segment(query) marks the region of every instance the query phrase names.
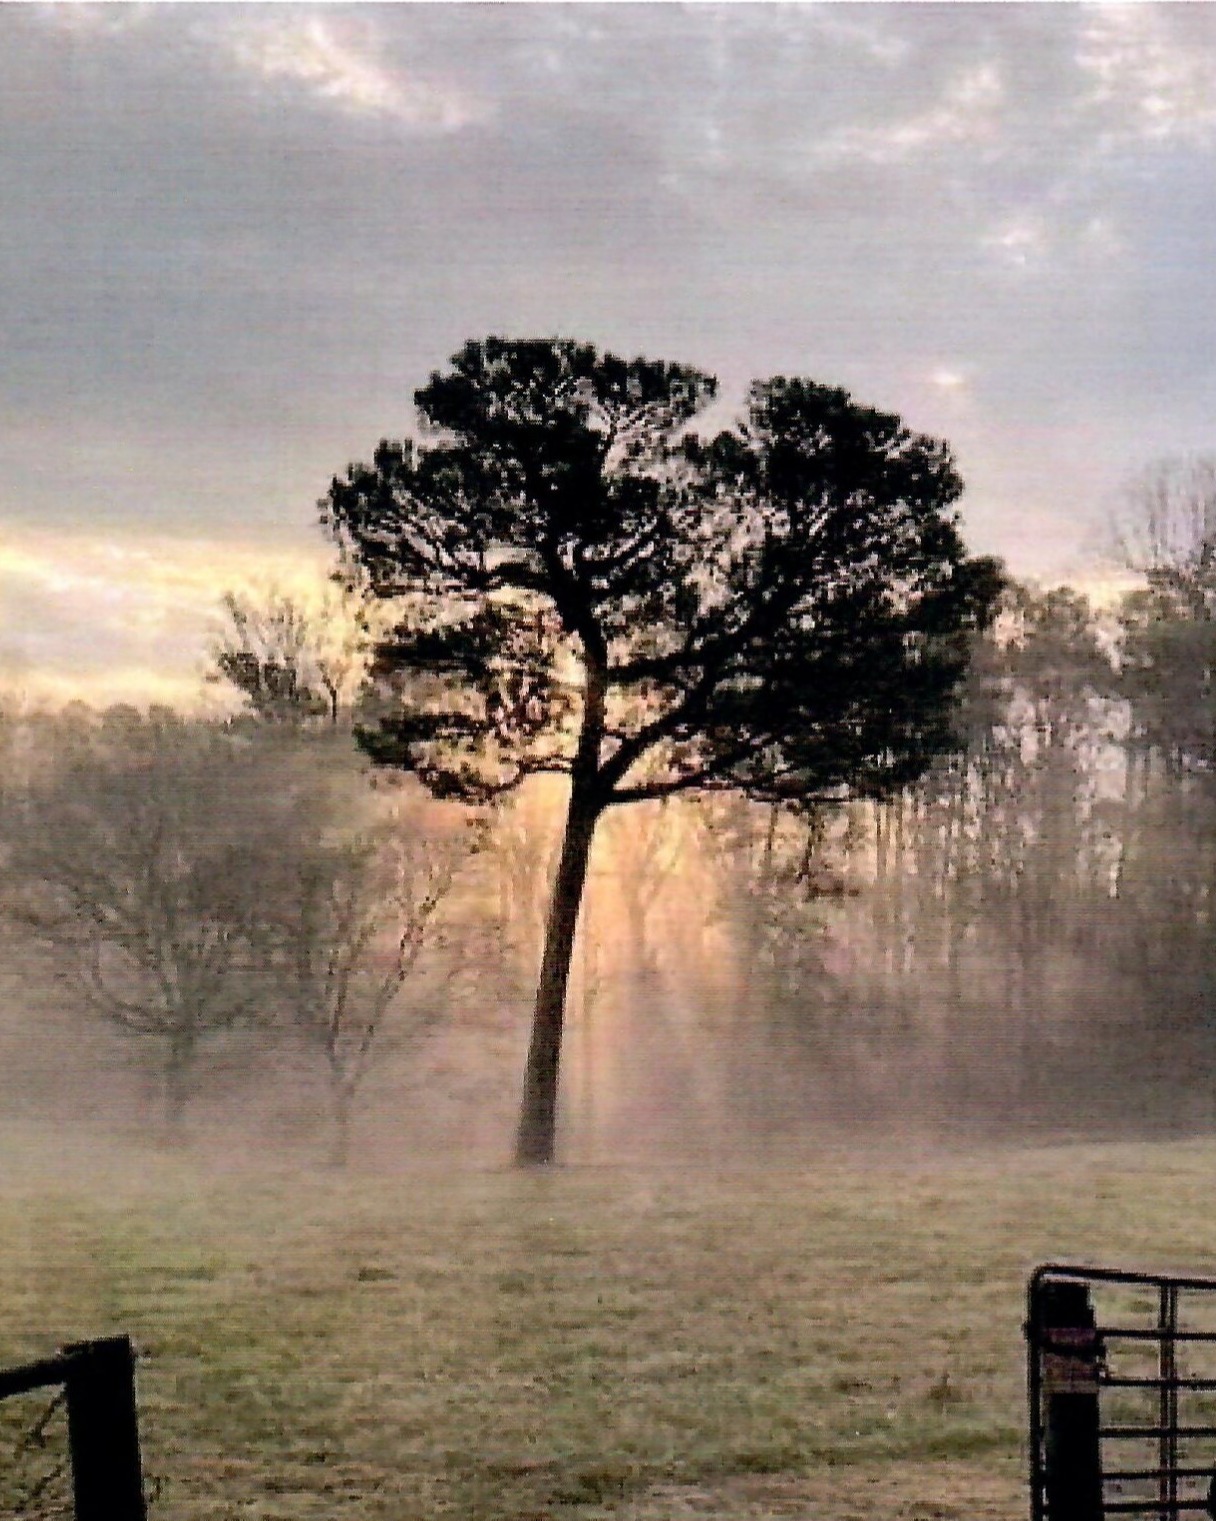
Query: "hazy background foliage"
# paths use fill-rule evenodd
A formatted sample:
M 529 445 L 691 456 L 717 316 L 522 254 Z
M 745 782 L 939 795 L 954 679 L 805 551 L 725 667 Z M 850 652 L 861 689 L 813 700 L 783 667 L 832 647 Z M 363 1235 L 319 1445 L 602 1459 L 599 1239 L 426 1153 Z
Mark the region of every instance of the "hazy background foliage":
M 1209 571 L 1175 563 L 1117 605 L 1096 611 L 1075 591 L 1012 589 L 993 631 L 977 646 L 954 752 L 890 803 L 792 810 L 722 798 L 646 803 L 606 821 L 596 848 L 572 976 L 561 1126 L 570 1157 L 608 1159 L 627 1151 L 689 1156 L 802 1148 L 844 1131 L 864 1135 L 1193 1130 L 1211 1122 L 1214 825 Z M 411 780 L 372 773 L 351 743 L 355 687 L 292 676 L 273 705 L 247 660 L 245 710 L 222 724 L 160 710 L 37 709 L 9 697 L 2 712 L 5 1113 L 225 1146 L 333 1147 L 334 1124 L 351 1128 L 356 1159 L 390 1165 L 437 1147 L 498 1156 L 506 1143 L 559 828 L 561 782 L 540 777 L 499 806 L 477 811 L 431 801 Z M 302 673 L 310 668 L 307 611 L 289 629 Z M 334 643 L 333 610 L 317 630 Z

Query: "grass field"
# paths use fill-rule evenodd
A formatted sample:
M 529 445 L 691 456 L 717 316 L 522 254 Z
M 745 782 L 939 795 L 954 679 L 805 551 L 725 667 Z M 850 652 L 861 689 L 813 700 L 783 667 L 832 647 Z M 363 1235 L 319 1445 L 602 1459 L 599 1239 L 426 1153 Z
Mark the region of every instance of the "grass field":
M 0 1203 L 0 1364 L 47 1354 L 59 1342 L 128 1329 L 140 1350 L 139 1393 L 152 1518 L 464 1518 L 469 1521 L 810 1517 L 1018 1518 L 1024 1515 L 1022 1296 L 1026 1271 L 1045 1258 L 1207 1270 L 1216 1267 L 1215 1147 L 1207 1143 L 1058 1147 L 949 1158 L 825 1158 L 814 1167 L 702 1171 L 573 1169 L 543 1175 L 433 1168 L 388 1177 L 205 1172 L 182 1160 L 129 1168 L 98 1154 L 51 1173 L 41 1169 L 20 1137 L 9 1136 Z M 0 1406 L 0 1509 L 16 1509 L 54 1459 L 55 1446 L 16 1449 L 47 1401 L 32 1395 Z

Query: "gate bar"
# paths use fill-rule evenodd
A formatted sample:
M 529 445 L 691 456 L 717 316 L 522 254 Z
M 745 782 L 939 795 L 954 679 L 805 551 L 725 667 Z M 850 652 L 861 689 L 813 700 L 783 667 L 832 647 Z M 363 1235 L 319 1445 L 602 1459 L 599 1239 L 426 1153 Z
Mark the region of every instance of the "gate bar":
M 1178 1440 L 1180 1435 L 1216 1435 L 1212 1428 L 1190 1428 L 1184 1434 L 1178 1431 L 1178 1395 L 1176 1384 L 1178 1373 L 1175 1350 L 1178 1313 L 1178 1290 L 1176 1285 L 1164 1282 L 1160 1285 L 1158 1326 L 1162 1333 L 1159 1360 L 1161 1384 L 1159 1400 L 1161 1430 L 1159 1436 L 1159 1464 L 1164 1471 L 1159 1480 L 1159 1496 L 1164 1514 L 1176 1516 L 1178 1507 L 1177 1478 L 1174 1471 L 1178 1461 Z
M 1103 1335 L 1110 1338 L 1149 1341 L 1160 1341 L 1165 1333 L 1158 1328 L 1139 1327 L 1133 1328 L 1103 1327 Z M 1179 1329 L 1174 1332 L 1172 1339 L 1179 1342 L 1216 1342 L 1216 1332 L 1187 1330 Z
M 23 1394 L 40 1387 L 63 1382 L 67 1372 L 68 1361 L 64 1356 L 39 1361 L 10 1369 L 0 1370 L 0 1399 Z
M 1209 1412 L 1195 1408 L 1196 1424 L 1179 1425 L 1183 1394 L 1216 1390 L 1216 1376 L 1191 1375 L 1180 1367 L 1180 1344 L 1216 1344 L 1216 1330 L 1180 1329 L 1180 1306 L 1190 1291 L 1213 1294 L 1216 1278 L 1049 1263 L 1036 1268 L 1029 1279 L 1027 1324 L 1031 1499 L 1033 1521 L 1101 1521 L 1102 1517 L 1144 1516 L 1161 1521 L 1204 1515 L 1216 1518 L 1216 1473 L 1212 1465 L 1194 1466 L 1197 1456 L 1179 1451 L 1191 1438 L 1209 1442 L 1216 1437 L 1216 1424 L 1199 1424 Z M 1126 1305 L 1125 1319 L 1144 1313 L 1148 1324 L 1106 1326 L 1096 1319 L 1090 1292 L 1104 1284 L 1142 1289 L 1141 1303 Z M 1144 1413 L 1103 1426 L 1097 1408 L 1101 1389 L 1143 1390 L 1150 1400 Z M 1107 1366 L 1106 1347 L 1118 1342 L 1141 1344 L 1156 1367 L 1141 1374 L 1113 1374 Z M 1142 1465 L 1103 1469 L 1101 1443 L 1107 1440 L 1140 1442 L 1149 1450 L 1131 1460 Z M 1144 1485 L 1147 1492 L 1119 1493 L 1124 1483 Z M 1206 1498 L 1189 1487 L 1205 1480 Z M 1107 1499 L 1107 1485 L 1117 1486 Z
M 1104 1505 L 1104 1514 L 1122 1513 L 1129 1514 L 1150 1512 L 1161 1516 L 1161 1502 L 1157 1499 L 1144 1499 L 1136 1501 L 1107 1501 Z M 1199 1499 L 1177 1500 L 1171 1502 L 1171 1514 L 1187 1511 L 1203 1512 L 1210 1515 L 1207 1501 Z
M 1103 1386 L 1109 1388 L 1152 1388 L 1171 1387 L 1183 1390 L 1205 1391 L 1216 1390 L 1216 1377 L 1177 1377 L 1169 1382 L 1158 1377 L 1109 1376 L 1103 1378 Z
M 1158 1480 L 1161 1476 L 1161 1470 L 1155 1469 L 1125 1470 L 1108 1470 L 1104 1476 L 1112 1482 L 1123 1481 L 1141 1481 Z M 1181 1467 L 1175 1470 L 1179 1478 L 1211 1479 L 1214 1473 L 1210 1465 L 1205 1467 Z
M 1216 1426 L 1198 1426 L 1180 1427 L 1168 1425 L 1150 1426 L 1122 1426 L 1100 1427 L 1100 1433 L 1103 1439 L 1135 1439 L 1164 1441 L 1172 1433 L 1179 1437 L 1216 1437 Z M 1173 1462 L 1162 1460 L 1160 1472 L 1173 1467 Z
M 134 1380 L 134 1353 L 128 1335 L 67 1345 L 59 1356 L 0 1371 L 0 1399 L 27 1393 L 47 1385 L 63 1384 L 66 1396 L 68 1440 L 76 1521 L 146 1521 Z
M 1144 1271 L 1135 1271 L 1052 1262 L 1038 1266 L 1031 1276 L 1033 1283 L 1047 1277 L 1068 1278 L 1080 1281 L 1092 1280 L 1152 1287 L 1158 1287 L 1164 1280 L 1180 1289 L 1212 1290 L 1216 1285 L 1216 1279 L 1209 1277 L 1167 1274 Z

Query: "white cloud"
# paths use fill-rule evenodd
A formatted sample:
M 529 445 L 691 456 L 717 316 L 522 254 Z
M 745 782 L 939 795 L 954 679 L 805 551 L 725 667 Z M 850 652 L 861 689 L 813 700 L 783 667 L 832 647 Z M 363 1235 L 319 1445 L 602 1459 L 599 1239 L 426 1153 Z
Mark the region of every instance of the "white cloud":
M 805 19 L 818 28 L 824 37 L 858 50 L 876 62 L 890 68 L 903 64 L 911 54 L 911 44 L 904 38 L 893 35 L 888 27 L 862 19 L 864 13 L 850 7 L 818 6 L 795 13 L 800 21 Z M 781 13 L 770 12 L 774 17 Z
M 1116 259 L 1126 251 L 1126 242 L 1111 219 L 1105 216 L 1094 216 L 1089 219 L 1081 231 L 1080 239 L 1082 251 L 1091 258 L 1101 261 Z
M 1003 263 L 1015 269 L 1028 269 L 1041 263 L 1048 253 L 1050 239 L 1047 227 L 1041 216 L 1031 213 L 1011 217 L 983 236 L 980 243 Z
M 365 43 L 361 48 L 352 37 L 342 35 L 330 18 L 295 14 L 271 19 L 262 14 L 255 21 L 240 17 L 219 35 L 235 65 L 261 80 L 296 85 L 313 98 L 351 115 L 386 118 L 419 130 L 454 131 L 487 117 L 487 106 L 454 84 L 413 77 L 384 64 Z
M 857 159 L 877 165 L 896 164 L 950 145 L 979 143 L 995 139 L 1005 92 L 998 68 L 987 62 L 965 72 L 947 85 L 938 102 L 926 111 L 896 121 L 872 126 L 851 125 L 829 136 L 820 150 L 824 158 Z
M 1207 39 L 1183 38 L 1177 33 L 1178 7 L 1143 4 L 1114 4 L 1095 7 L 1081 33 L 1075 61 L 1091 83 L 1088 105 L 1092 108 L 1111 108 L 1116 120 L 1109 133 L 1113 139 L 1132 138 L 1151 141 L 1183 140 L 1206 147 L 1216 133 L 1216 48 Z M 1181 7 L 1184 14 L 1193 10 L 1202 16 L 1208 7 Z
M 1069 212 L 1067 194 L 1057 193 L 1045 198 L 1045 208 L 1022 210 L 1006 218 L 979 237 L 980 245 L 999 266 L 1018 274 L 1037 275 L 1067 262 L 1074 268 L 1102 269 L 1114 267 L 1126 252 L 1126 242 L 1111 216 L 1096 214 L 1082 220 Z
M 217 5 L 204 7 L 204 19 L 193 20 L 187 33 L 209 50 L 218 48 L 227 62 L 258 81 L 296 86 L 306 97 L 349 115 L 390 119 L 418 131 L 450 132 L 487 118 L 490 105 L 451 81 L 415 76 L 386 63 L 381 56 L 386 50 L 366 16 L 336 18 L 294 9 Z M 30 8 L 38 20 L 53 31 L 99 38 L 131 30 L 159 20 L 173 8 L 143 0 L 121 4 L 100 0 L 59 0 Z
M 143 0 L 134 0 L 130 3 L 117 4 L 104 0 L 72 0 L 69 4 L 62 0 L 39 4 L 32 8 L 38 20 L 53 30 L 79 35 L 96 34 L 114 34 L 132 29 L 150 19 L 151 6 Z

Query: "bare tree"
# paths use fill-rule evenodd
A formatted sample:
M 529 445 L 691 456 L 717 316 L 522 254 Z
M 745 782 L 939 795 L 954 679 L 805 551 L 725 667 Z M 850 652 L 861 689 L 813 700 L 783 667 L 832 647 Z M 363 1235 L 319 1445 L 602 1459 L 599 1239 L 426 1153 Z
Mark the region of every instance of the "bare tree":
M 1117 554 L 1124 565 L 1151 580 L 1172 584 L 1205 580 L 1210 584 L 1216 565 L 1216 454 L 1162 459 L 1148 466 L 1127 488 L 1123 507 L 1111 529 Z
M 223 732 L 156 710 L 146 718 L 130 709 L 115 709 L 61 750 L 56 765 L 22 794 L 10 830 L 10 867 L 20 890 L 19 911 L 24 921 L 51 943 L 85 1002 L 124 1032 L 158 1047 L 167 1137 L 178 1138 L 201 1050 L 217 1033 L 259 1020 L 265 990 L 258 972 L 267 927 L 257 880 L 255 853 L 268 835 L 267 806 L 247 752 Z
M 1157 462 L 1130 489 L 1125 513 L 1118 530 L 1118 540 L 1126 565 L 1144 576 L 1145 586 L 1125 597 L 1121 610 L 1122 638 L 1121 661 L 1124 692 L 1131 706 L 1134 738 L 1146 758 L 1152 752 L 1171 770 L 1209 770 L 1216 762 L 1216 455 Z
M 336 727 L 353 702 L 364 676 L 375 614 L 367 598 L 350 585 L 333 585 L 313 601 L 271 586 L 259 593 L 226 592 L 221 600 L 224 623 L 212 646 L 208 683 L 229 683 L 245 697 L 253 714 L 262 721 L 299 725 L 322 719 Z
M 272 897 L 275 928 L 271 967 L 290 1023 L 324 1059 L 333 1125 L 332 1163 L 342 1167 L 348 1159 L 354 1107 L 376 1051 L 390 1032 L 398 1048 L 416 1049 L 436 1026 L 445 1010 L 440 996 L 412 1000 L 408 1020 L 394 1019 L 391 1032 L 385 1030 L 406 984 L 426 953 L 437 953 L 445 944 L 438 918 L 459 871 L 478 842 L 478 834 L 391 820 L 361 831 L 335 835 L 312 819 L 279 867 Z

